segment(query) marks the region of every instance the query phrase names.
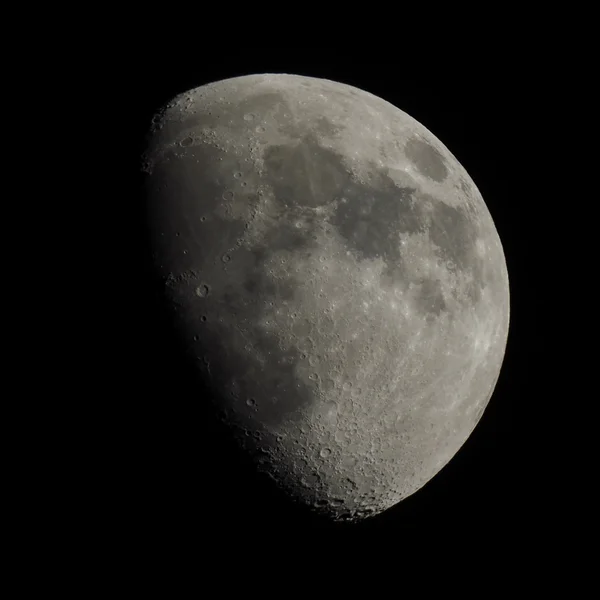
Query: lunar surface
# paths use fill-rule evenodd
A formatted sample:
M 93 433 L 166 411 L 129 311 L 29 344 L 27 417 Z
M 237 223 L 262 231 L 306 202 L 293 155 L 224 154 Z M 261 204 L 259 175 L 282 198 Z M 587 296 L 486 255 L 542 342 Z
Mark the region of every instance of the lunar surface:
M 152 121 L 143 165 L 149 221 L 155 259 L 183 339 L 215 401 L 244 449 L 289 497 L 334 520 L 357 520 L 380 513 L 420 489 L 447 464 L 472 433 L 492 395 L 503 361 L 509 325 L 509 281 L 501 242 L 490 214 L 474 182 L 445 145 L 416 120 L 389 103 L 365 91 L 333 81 L 285 74 L 262 74 L 219 81 L 179 95 L 159 111 Z

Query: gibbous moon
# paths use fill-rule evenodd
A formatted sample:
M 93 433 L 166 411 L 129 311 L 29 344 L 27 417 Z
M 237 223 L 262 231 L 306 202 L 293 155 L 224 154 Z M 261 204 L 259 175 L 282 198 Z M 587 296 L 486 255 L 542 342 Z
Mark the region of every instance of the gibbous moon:
M 492 395 L 503 361 L 509 325 L 509 285 L 504 253 L 493 220 L 474 182 L 445 145 L 416 120 L 384 100 L 352 86 L 321 79 L 283 74 L 262 74 L 219 81 L 179 95 L 154 116 L 143 161 L 150 230 L 156 262 L 185 343 L 214 399 L 243 448 L 289 497 L 335 520 L 358 520 L 382 512 L 421 488 L 447 464 L 471 434 Z

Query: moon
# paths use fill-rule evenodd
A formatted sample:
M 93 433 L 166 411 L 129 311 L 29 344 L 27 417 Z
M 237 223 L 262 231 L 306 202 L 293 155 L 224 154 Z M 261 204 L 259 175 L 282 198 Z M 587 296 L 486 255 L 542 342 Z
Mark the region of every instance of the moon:
M 385 100 L 352 86 L 328 80 L 287 74 L 259 74 L 217 81 L 178 95 L 153 117 L 142 165 L 149 226 L 156 266 L 184 343 L 232 432 L 260 471 L 267 473 L 290 498 L 334 521 L 355 521 L 380 514 L 420 489 L 451 460 L 475 428 L 493 393 L 503 362 L 509 326 L 509 281 L 501 240 L 477 186 L 448 148 L 419 122 Z

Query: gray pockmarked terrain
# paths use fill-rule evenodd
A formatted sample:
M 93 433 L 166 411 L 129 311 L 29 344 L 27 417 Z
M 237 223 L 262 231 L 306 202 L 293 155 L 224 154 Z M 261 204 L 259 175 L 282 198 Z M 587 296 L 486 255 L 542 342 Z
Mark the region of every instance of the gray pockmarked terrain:
M 448 149 L 429 131 L 404 112 L 370 93 L 333 81 L 282 74 L 263 74 L 224 80 L 183 93 L 166 106 L 153 119 L 143 165 L 153 244 L 157 263 L 186 341 L 219 406 L 228 410 L 230 425 L 260 467 L 294 498 L 335 519 L 354 520 L 379 513 L 418 490 L 452 458 L 476 426 L 493 392 L 503 361 L 509 325 L 509 286 L 504 254 L 493 220 L 474 182 Z

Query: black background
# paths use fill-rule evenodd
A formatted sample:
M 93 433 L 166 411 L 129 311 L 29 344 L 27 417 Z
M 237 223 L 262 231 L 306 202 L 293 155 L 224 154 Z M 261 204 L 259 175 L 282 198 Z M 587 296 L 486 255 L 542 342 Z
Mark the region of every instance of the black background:
M 538 500 L 542 480 L 538 473 L 532 417 L 541 407 L 531 375 L 539 361 L 541 315 L 534 297 L 539 275 L 532 268 L 537 250 L 532 237 L 524 234 L 541 221 L 530 207 L 536 193 L 535 136 L 543 74 L 534 64 L 504 60 L 438 70 L 434 75 L 407 62 L 386 62 L 360 54 L 341 56 L 325 49 L 279 50 L 253 48 L 251 53 L 238 51 L 215 62 L 165 56 L 132 63 L 115 83 L 119 97 L 128 99 L 120 116 L 130 136 L 118 140 L 127 157 L 123 176 L 132 188 L 113 200 L 119 206 L 120 224 L 110 243 L 121 267 L 114 277 L 121 288 L 118 325 L 114 327 L 109 382 L 114 394 L 103 410 L 110 414 L 106 448 L 106 484 L 101 491 L 104 509 L 97 518 L 113 526 L 120 544 L 137 555 L 163 556 L 171 552 L 191 559 L 204 548 L 268 547 L 275 549 L 294 544 L 380 544 L 420 538 L 473 539 L 486 545 L 537 535 L 543 510 Z M 495 392 L 477 428 L 452 461 L 420 491 L 383 514 L 354 526 L 324 524 L 287 505 L 260 482 L 222 440 L 222 434 L 209 418 L 202 390 L 190 379 L 188 366 L 178 349 L 149 266 L 143 218 L 143 202 L 138 171 L 144 136 L 154 112 L 174 95 L 215 80 L 249 73 L 282 72 L 328 78 L 362 88 L 393 103 L 426 126 L 451 150 L 476 182 L 492 215 L 504 247 L 510 280 L 511 322 L 506 356 Z

